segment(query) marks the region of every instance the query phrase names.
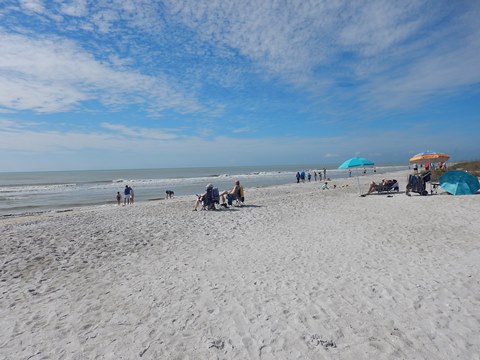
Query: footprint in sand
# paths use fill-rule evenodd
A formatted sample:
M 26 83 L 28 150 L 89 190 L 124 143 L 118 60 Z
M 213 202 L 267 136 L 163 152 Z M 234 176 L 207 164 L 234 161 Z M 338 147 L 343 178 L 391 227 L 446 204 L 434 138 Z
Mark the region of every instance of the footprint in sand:
M 224 347 L 224 341 L 221 339 L 210 339 L 208 342 L 208 348 L 216 348 L 220 350 L 222 350 Z
M 336 343 L 332 340 L 326 340 L 319 338 L 321 337 L 316 334 L 314 334 L 307 337 L 306 341 L 309 346 L 316 347 L 320 345 L 324 348 L 328 350 L 330 348 L 335 348 L 337 347 Z

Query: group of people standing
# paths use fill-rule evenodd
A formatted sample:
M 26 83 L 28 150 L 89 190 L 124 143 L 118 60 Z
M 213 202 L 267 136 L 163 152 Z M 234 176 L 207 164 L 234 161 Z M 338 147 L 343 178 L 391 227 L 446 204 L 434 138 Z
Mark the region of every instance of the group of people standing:
M 134 203 L 134 190 L 128 185 L 126 185 L 124 190 L 123 203 L 125 205 Z M 117 192 L 116 197 L 117 205 L 121 205 L 122 201 L 122 194 L 119 192 Z
M 307 174 L 302 169 L 301 173 L 299 170 L 296 174 L 296 177 L 297 183 L 303 182 L 307 179 L 309 183 L 312 179 L 312 175 L 309 171 Z M 322 171 L 323 171 L 323 179 L 327 180 L 327 177 L 326 168 L 322 168 L 324 169 L 321 171 L 313 171 L 313 175 L 314 181 L 317 181 L 317 177 L 319 181 L 322 181 Z
M 432 163 L 434 162 L 430 163 L 420 164 L 421 169 L 423 167 L 425 171 L 434 170 L 438 168 L 439 169 L 447 170 L 447 166 L 446 163 L 442 162 L 438 163 Z M 415 163 L 413 168 L 414 174 L 418 174 L 419 168 L 418 169 L 418 164 Z

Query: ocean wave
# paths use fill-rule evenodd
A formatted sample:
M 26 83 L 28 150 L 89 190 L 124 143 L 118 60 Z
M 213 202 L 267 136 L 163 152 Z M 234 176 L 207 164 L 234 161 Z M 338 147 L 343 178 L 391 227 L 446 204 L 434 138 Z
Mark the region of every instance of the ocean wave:
M 77 187 L 77 183 L 69 183 L 67 184 L 48 184 L 36 185 L 6 186 L 0 187 L 0 193 L 8 194 L 9 193 L 35 192 L 40 192 L 44 191 L 46 192 L 56 190 L 62 190 L 69 189 Z
M 91 185 L 87 188 L 92 189 L 117 189 L 122 188 L 126 185 L 133 187 L 173 187 L 183 185 L 193 185 L 214 182 L 226 182 L 235 180 L 246 181 L 254 181 L 257 179 L 263 181 L 270 179 L 286 179 L 295 177 L 295 171 L 260 171 L 258 172 L 254 172 L 242 174 L 212 174 L 199 177 L 175 178 L 159 178 L 131 179 L 116 179 L 107 184 L 102 183 Z M 345 170 L 333 169 L 335 170 L 327 170 L 327 173 L 333 175 L 341 175 L 346 173 Z M 314 169 L 309 171 L 313 173 Z M 321 172 L 320 170 L 316 170 L 317 172 Z

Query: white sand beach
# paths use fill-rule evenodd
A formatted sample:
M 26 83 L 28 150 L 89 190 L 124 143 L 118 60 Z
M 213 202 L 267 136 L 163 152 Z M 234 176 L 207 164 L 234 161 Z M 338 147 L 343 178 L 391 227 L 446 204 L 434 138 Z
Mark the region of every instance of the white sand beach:
M 321 190 L 319 182 L 251 189 L 246 188 L 246 205 L 240 208 L 193 212 L 194 197 L 180 197 L 125 206 L 110 205 L 75 209 L 71 211 L 0 219 L 0 253 L 0 359 L 380 359 L 480 359 L 480 195 L 464 196 L 436 195 L 424 197 L 414 193 L 410 198 L 404 194 L 359 196 L 356 178 L 330 182 L 330 190 Z M 407 172 L 360 177 L 362 188 L 365 192 L 371 179 L 396 178 L 404 191 Z

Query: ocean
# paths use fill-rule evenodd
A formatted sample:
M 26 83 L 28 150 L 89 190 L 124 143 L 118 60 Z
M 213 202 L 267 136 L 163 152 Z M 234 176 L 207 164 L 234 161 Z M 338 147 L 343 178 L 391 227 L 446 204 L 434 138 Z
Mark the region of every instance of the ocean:
M 196 194 L 203 193 L 206 183 L 211 183 L 221 191 L 232 188 L 234 180 L 239 179 L 248 193 L 248 187 L 260 187 L 284 184 L 296 182 L 295 175 L 297 171 L 311 172 L 313 181 L 313 171 L 321 168 L 310 165 L 273 166 L 178 168 L 123 170 L 50 171 L 46 172 L 22 172 L 0 173 L 0 216 L 6 216 L 53 211 L 63 211 L 77 207 L 93 205 L 107 205 L 115 203 L 115 196 L 118 190 L 122 195 L 126 184 L 134 188 L 135 202 L 149 201 L 164 198 L 166 190 L 173 190 L 176 196 L 192 195 L 192 204 Z M 348 171 L 326 166 L 327 176 L 331 179 L 336 179 L 348 177 Z M 407 169 L 408 166 L 376 166 L 377 174 Z M 353 170 L 352 176 L 363 175 L 363 169 Z M 367 171 L 370 175 L 374 170 L 368 167 Z

